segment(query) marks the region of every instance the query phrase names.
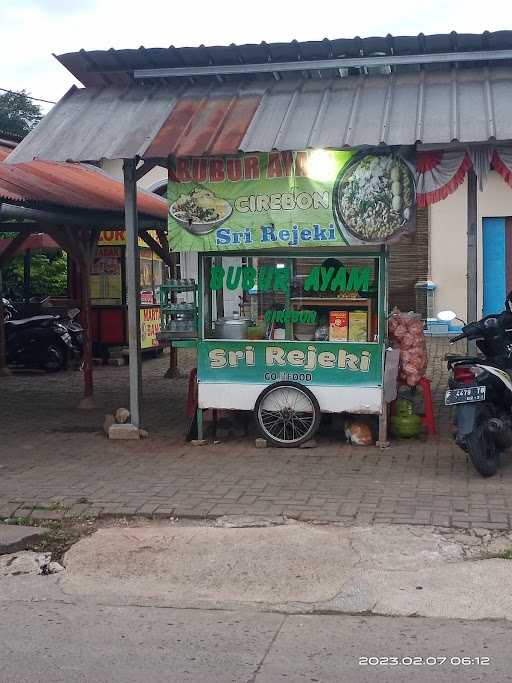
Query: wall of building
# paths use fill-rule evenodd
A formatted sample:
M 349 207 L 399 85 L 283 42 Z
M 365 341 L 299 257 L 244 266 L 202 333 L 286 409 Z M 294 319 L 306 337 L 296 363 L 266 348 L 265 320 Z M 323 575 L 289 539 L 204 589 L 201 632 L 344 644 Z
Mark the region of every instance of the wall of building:
M 142 189 L 154 189 L 155 184 L 163 181 L 167 181 L 167 169 L 163 167 L 157 166 L 149 171 L 146 175 L 142 177 L 138 184 Z M 122 178 L 123 174 L 122 161 L 118 160 L 103 160 L 101 165 L 104 171 L 115 177 Z
M 467 185 L 466 180 L 457 191 L 444 200 L 430 207 L 430 278 L 437 284 L 436 297 L 436 310 L 452 309 L 465 320 L 467 312 L 466 304 L 467 282 Z M 483 192 L 478 191 L 478 309 L 481 316 L 483 297 L 482 258 L 482 217 L 512 217 L 512 190 L 496 172 L 491 172 Z
M 399 241 L 390 245 L 389 250 L 388 272 L 389 286 L 389 309 L 396 307 L 403 311 L 416 310 L 420 313 L 425 314 L 423 308 L 417 306 L 415 284 L 419 281 L 424 281 L 428 279 L 428 253 L 429 231 L 428 222 L 429 218 L 428 209 L 422 209 L 418 208 L 416 212 L 416 229 L 414 233 L 401 237 Z

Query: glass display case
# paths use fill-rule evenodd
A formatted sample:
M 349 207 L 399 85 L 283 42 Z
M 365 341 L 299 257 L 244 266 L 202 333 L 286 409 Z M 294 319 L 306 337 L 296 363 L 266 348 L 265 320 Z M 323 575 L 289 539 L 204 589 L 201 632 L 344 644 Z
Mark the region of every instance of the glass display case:
M 204 338 L 229 339 L 340 342 L 370 343 L 379 341 L 379 257 L 345 256 L 269 256 L 265 254 L 250 257 L 245 265 L 236 266 L 225 264 L 221 257 L 214 262 L 205 258 L 203 276 L 205 280 L 203 328 Z M 238 304 L 236 310 L 225 311 L 222 303 L 227 292 L 237 294 Z

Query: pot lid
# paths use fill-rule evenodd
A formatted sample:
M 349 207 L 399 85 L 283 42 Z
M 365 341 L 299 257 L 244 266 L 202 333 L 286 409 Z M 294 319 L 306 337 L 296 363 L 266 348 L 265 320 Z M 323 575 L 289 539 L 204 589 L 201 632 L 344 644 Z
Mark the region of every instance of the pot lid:
M 217 323 L 229 325 L 245 325 L 251 322 L 250 319 L 244 318 L 222 318 L 218 320 L 217 319 Z

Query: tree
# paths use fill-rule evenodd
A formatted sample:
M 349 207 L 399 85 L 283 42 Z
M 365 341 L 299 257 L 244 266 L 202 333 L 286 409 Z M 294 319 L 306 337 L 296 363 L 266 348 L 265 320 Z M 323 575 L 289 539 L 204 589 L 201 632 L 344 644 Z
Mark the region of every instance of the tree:
M 33 253 L 31 263 L 31 287 L 30 296 L 62 296 L 66 294 L 67 288 L 67 256 L 63 251 L 51 253 Z M 18 299 L 23 291 L 23 275 L 24 269 L 23 254 L 18 254 L 2 268 L 4 291 L 12 291 Z
M 0 132 L 8 133 L 24 137 L 35 127 L 42 117 L 42 113 L 40 107 L 31 100 L 25 90 L 18 93 L 14 93 L 10 92 L 0 93 Z

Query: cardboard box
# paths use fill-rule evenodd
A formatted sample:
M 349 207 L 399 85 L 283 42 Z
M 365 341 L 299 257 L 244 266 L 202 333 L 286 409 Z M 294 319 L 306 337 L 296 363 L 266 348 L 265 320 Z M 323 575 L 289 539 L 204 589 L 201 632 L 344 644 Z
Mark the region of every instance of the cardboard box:
M 367 342 L 368 338 L 368 315 L 366 311 L 360 311 L 356 310 L 354 311 L 350 311 L 349 316 L 349 329 L 348 340 L 355 342 Z
M 348 341 L 349 319 L 348 311 L 330 311 L 329 316 L 329 341 Z

